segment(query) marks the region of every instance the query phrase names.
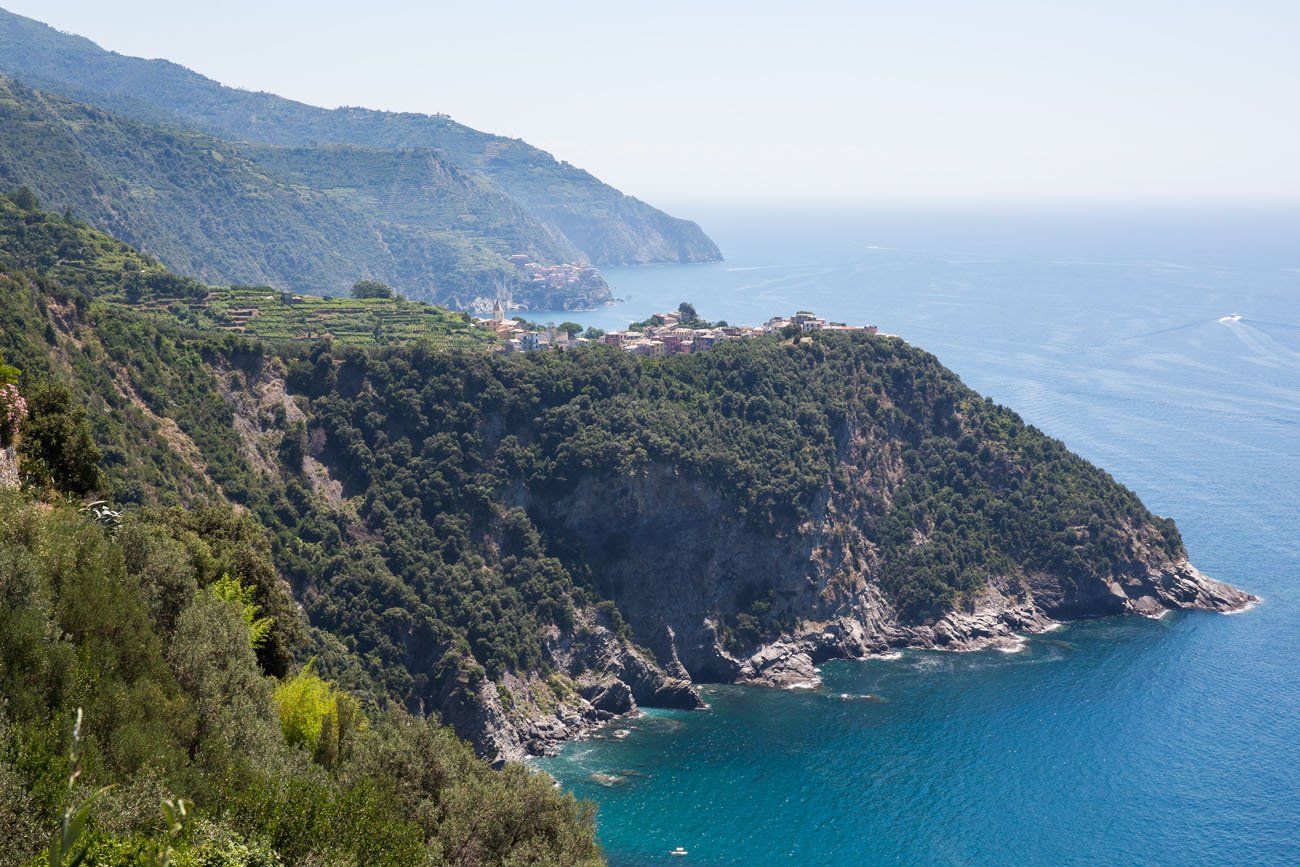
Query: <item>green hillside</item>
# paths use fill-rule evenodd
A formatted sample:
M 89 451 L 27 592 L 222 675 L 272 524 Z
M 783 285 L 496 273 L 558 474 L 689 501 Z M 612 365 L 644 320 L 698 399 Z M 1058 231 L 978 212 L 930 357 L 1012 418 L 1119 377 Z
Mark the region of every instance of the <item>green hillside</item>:
M 522 141 L 480 132 L 441 116 L 373 111 L 359 108 L 321 109 L 272 95 L 225 87 L 174 63 L 128 57 L 103 50 L 87 39 L 59 32 L 40 23 L 0 10 L 0 72 L 88 103 L 149 122 L 191 126 L 233 140 L 296 147 L 344 145 L 403 150 L 432 149 L 453 168 L 477 176 L 506 194 L 540 222 L 561 247 L 579 250 L 596 265 L 713 261 L 721 258 L 716 246 L 694 223 L 672 217 L 605 184 L 589 174 Z
M 577 608 L 632 590 L 611 580 L 619 552 L 635 545 L 565 525 L 552 511 L 586 477 L 595 497 L 661 467 L 720 492 L 734 528 L 748 527 L 765 539 L 797 540 L 828 495 L 849 498 L 841 507 L 862 513 L 833 531 L 861 547 L 849 562 L 866 563 L 905 621 L 924 622 L 961 603 L 996 575 L 1106 572 L 1124 561 L 1132 527 L 1141 528 L 1146 548 L 1175 559 L 1181 550 L 1175 528 L 1152 517 L 1132 494 L 1008 412 L 974 395 L 932 357 L 893 338 L 838 334 L 792 344 L 773 337 L 729 343 L 697 355 L 641 361 L 610 347 L 514 356 L 454 349 L 464 335 L 378 346 L 357 331 L 336 342 L 278 346 L 209 328 L 257 290 L 216 293 L 205 308 L 156 302 L 188 291 L 171 285 L 124 304 L 133 277 L 114 263 L 132 255 L 91 233 L 104 265 L 93 280 L 69 253 L 66 223 L 7 204 L 9 246 L 29 238 L 22 262 L 64 260 L 35 274 L 60 291 L 88 293 L 87 315 L 63 314 L 42 339 L 42 314 L 12 329 L 8 354 L 29 369 L 51 368 L 45 344 L 52 338 L 68 359 L 86 358 L 76 375 L 90 404 L 106 406 L 100 438 L 122 460 L 106 464 L 106 489 L 119 499 L 167 503 L 214 491 L 252 510 L 274 535 L 277 563 L 300 591 L 313 624 L 347 636 L 365 661 L 355 676 L 410 706 L 435 706 L 448 683 L 429 672 L 471 670 L 526 676 L 550 666 L 541 631 L 572 626 Z M 767 590 L 752 586 L 715 616 L 745 626 L 751 641 L 773 634 L 785 622 L 748 609 Z M 883 444 L 851 459 L 888 455 L 896 464 L 869 479 L 890 488 L 868 492 L 850 483 L 849 442 Z M 151 439 L 149 419 L 172 420 L 189 441 L 176 456 Z M 113 413 L 140 414 L 139 435 Z M 258 309 L 280 311 L 279 298 L 262 297 Z M 142 468 L 126 456 L 157 452 Z M 14 297 L 14 311 L 40 307 Z M 294 337 L 282 324 L 267 336 Z
M 289 865 L 294 864 L 598 864 L 591 811 L 519 766 L 495 772 L 434 719 L 413 717 L 365 682 L 362 665 L 345 642 L 309 623 L 275 565 L 277 541 L 264 522 L 311 499 L 301 482 L 265 479 L 250 464 L 225 385 L 277 362 L 257 340 L 212 329 L 196 332 L 185 323 L 191 314 L 216 317 L 218 304 L 169 316 L 170 300 L 203 298 L 204 288 L 89 227 L 35 210 L 32 195 L 0 198 L 0 381 L 16 377 L 28 411 L 19 431 L 0 425 L 0 445 L 16 448 L 24 490 L 0 490 L 0 822 L 0 864 L 41 863 L 62 810 L 90 803 L 89 821 L 77 842 L 93 865 L 139 865 L 169 849 L 173 864 Z M 169 833 L 158 803 L 179 798 L 193 802 L 192 814 L 179 833 Z M 121 503 L 153 504 L 104 514 L 76 504 L 96 490 Z M 292 405 L 280 404 L 265 423 L 292 428 Z M 459 317 L 424 308 L 432 321 L 464 322 Z M 355 694 L 316 673 L 356 686 Z M 363 304 L 378 316 L 378 298 Z M 392 313 L 415 306 L 393 302 Z
M 30 186 L 48 207 L 68 210 L 157 257 L 172 269 L 209 282 L 265 284 L 302 293 L 341 294 L 358 279 L 378 279 L 392 284 L 409 297 L 465 308 L 477 297 L 495 298 L 504 291 L 533 306 L 590 306 L 608 298 L 608 290 L 598 276 L 567 298 L 529 288 L 518 268 L 505 261 L 510 252 L 526 252 L 543 259 L 562 259 L 567 251 L 502 195 L 439 163 L 432 154 L 365 153 L 352 149 L 330 149 L 314 154 L 239 147 L 204 134 L 143 124 L 0 78 L 0 186 Z M 441 204 L 421 222 L 404 220 L 399 208 L 392 219 L 379 218 L 393 200 L 370 195 L 388 184 L 395 172 L 423 179 L 404 188 L 412 195 Z M 320 189 L 310 184 L 307 173 L 324 181 Z
M 123 867 L 146 864 L 209 865 L 367 864 L 376 865 L 597 864 L 591 809 L 554 790 L 549 780 L 515 766 L 496 773 L 436 721 L 364 705 L 305 666 L 293 675 L 260 659 L 269 629 L 291 643 L 303 639 L 297 611 L 272 566 L 264 536 L 254 522 L 226 508 L 135 511 L 122 520 L 98 519 L 73 506 L 0 490 L 0 725 L 0 862 L 8 864 L 76 863 L 44 857 L 63 810 L 88 805 L 89 822 L 69 850 L 83 850 L 88 864 Z M 184 798 L 191 814 L 179 833 L 169 831 L 159 804 Z
M 45 212 L 20 209 L 7 199 L 0 199 L 0 265 L 12 270 L 33 269 L 64 286 L 77 286 L 103 306 L 153 318 L 167 325 L 252 337 L 272 343 L 332 340 L 342 345 L 374 345 L 421 342 L 442 347 L 469 347 L 490 345 L 495 339 L 465 314 L 398 297 L 384 298 L 323 297 L 282 292 L 265 286 L 209 286 L 171 274 L 157 261 L 77 221 L 49 217 Z

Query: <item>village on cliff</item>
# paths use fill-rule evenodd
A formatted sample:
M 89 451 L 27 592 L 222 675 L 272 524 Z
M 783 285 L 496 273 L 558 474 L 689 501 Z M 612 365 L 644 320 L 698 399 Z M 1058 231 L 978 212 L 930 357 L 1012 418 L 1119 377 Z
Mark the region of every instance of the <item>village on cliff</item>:
M 502 304 L 498 300 L 491 316 L 477 321 L 495 333 L 501 341 L 505 352 L 523 352 L 541 349 L 561 349 L 588 343 L 599 343 L 619 347 L 633 355 L 653 357 L 700 352 L 725 341 L 750 338 L 773 333 L 789 336 L 817 331 L 850 331 L 877 334 L 877 325 L 858 326 L 824 320 L 809 311 L 799 311 L 788 317 L 777 316 L 758 326 L 738 326 L 700 321 L 689 304 L 683 304 L 677 312 L 654 313 L 647 321 L 634 324 L 627 329 L 604 332 L 593 329 L 580 332 L 550 325 L 543 327 L 518 319 L 506 319 Z

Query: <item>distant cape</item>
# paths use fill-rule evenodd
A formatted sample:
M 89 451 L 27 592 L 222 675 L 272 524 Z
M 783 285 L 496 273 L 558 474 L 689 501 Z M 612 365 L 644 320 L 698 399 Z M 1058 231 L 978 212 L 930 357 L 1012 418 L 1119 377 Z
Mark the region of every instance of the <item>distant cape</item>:
M 282 288 L 338 294 L 358 279 L 383 279 L 411 297 L 470 309 L 506 296 L 522 309 L 583 309 L 612 301 L 608 287 L 594 269 L 603 266 L 718 261 L 720 250 L 694 222 L 675 218 L 522 141 L 480 132 L 440 115 L 383 112 L 360 108 L 323 109 L 269 94 L 233 89 L 169 61 L 126 57 L 28 18 L 0 10 L 0 73 L 40 93 L 40 100 L 24 91 L 9 117 L 46 123 L 40 140 L 12 141 L 12 128 L 0 142 L 0 184 L 33 186 L 48 207 L 71 207 L 89 220 L 160 256 L 167 265 L 210 281 L 265 282 Z M 569 263 L 593 268 L 585 280 L 550 286 L 508 262 L 518 254 L 543 264 Z M 204 216 L 184 225 L 193 208 L 187 203 L 165 213 L 172 190 L 204 188 Z M 35 167 L 19 146 L 62 150 L 67 158 Z M 69 113 L 100 125 L 92 136 L 67 135 L 78 128 Z M 188 239 L 155 237 L 148 225 L 163 223 Z M 232 221 L 248 223 L 247 237 L 221 237 Z M 189 164 L 182 175 L 168 174 L 178 150 Z M 107 212 L 137 214 L 114 225 Z M 125 178 L 127 191 L 99 188 Z M 220 165 L 210 151 L 239 165 Z

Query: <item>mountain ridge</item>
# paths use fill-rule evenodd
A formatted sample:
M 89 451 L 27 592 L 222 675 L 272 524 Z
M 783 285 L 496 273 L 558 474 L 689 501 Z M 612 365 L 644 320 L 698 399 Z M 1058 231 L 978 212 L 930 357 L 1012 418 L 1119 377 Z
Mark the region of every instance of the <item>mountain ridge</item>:
M 720 260 L 719 249 L 694 223 L 668 215 L 605 184 L 590 174 L 520 140 L 477 131 L 442 116 L 378 111 L 353 107 L 324 109 L 265 93 L 229 88 L 171 61 L 134 58 L 103 50 L 86 38 L 62 33 L 30 19 L 0 10 L 0 71 L 73 98 L 152 123 L 181 123 L 227 139 L 300 148 L 336 144 L 396 149 L 431 148 L 457 169 L 484 177 L 515 200 L 536 219 L 600 266 Z
M 555 287 L 533 281 L 507 258 L 514 253 L 560 262 L 575 253 L 498 191 L 446 164 L 429 151 L 381 151 L 347 147 L 293 150 L 232 144 L 191 129 L 153 126 L 29 87 L 0 75 L 0 185 L 32 187 L 51 207 L 69 209 L 157 256 L 172 268 L 208 282 L 261 283 L 309 294 L 344 294 L 357 279 L 376 279 L 393 284 L 410 297 L 462 308 L 483 307 L 504 294 L 520 306 L 547 309 L 595 307 L 610 300 L 609 287 L 594 269 L 584 267 L 582 283 Z M 422 220 L 386 208 L 366 192 L 382 187 L 394 174 Z M 313 173 L 327 182 L 315 187 L 301 175 Z

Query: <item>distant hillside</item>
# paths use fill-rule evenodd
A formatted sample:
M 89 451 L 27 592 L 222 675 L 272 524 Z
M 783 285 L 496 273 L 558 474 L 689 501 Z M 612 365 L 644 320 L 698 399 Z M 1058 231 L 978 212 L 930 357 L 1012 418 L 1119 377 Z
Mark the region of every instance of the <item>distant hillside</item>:
M 474 349 L 497 343 L 490 332 L 474 323 L 468 315 L 382 293 L 369 297 L 330 298 L 278 292 L 266 286 L 212 287 L 171 273 L 155 260 L 80 222 L 17 207 L 7 198 L 0 195 L 0 281 L 8 273 L 32 270 L 63 286 L 76 288 L 114 313 L 126 311 L 158 323 L 192 329 L 197 332 L 257 338 L 272 345 L 327 340 L 340 345 L 375 346 L 418 343 L 428 347 Z M 33 209 L 39 202 L 28 200 Z
M 672 217 L 599 181 L 594 176 L 521 141 L 479 132 L 442 116 L 374 111 L 360 108 L 322 109 L 269 94 L 232 89 L 171 62 L 128 57 L 105 50 L 86 39 L 57 31 L 35 21 L 0 10 L 0 72 L 82 101 L 150 122 L 190 125 L 218 136 L 256 143 L 298 147 L 338 144 L 393 149 L 434 149 L 451 166 L 490 181 L 549 229 L 556 241 L 581 251 L 596 265 L 715 261 L 721 258 L 718 248 L 694 223 Z
M 574 292 L 533 285 L 505 257 L 519 251 L 546 261 L 567 261 L 576 251 L 556 239 L 498 191 L 446 165 L 430 152 L 375 152 L 349 148 L 282 150 L 233 145 L 203 133 L 152 126 L 0 78 L 0 187 L 30 186 L 50 208 L 69 208 L 97 226 L 160 258 L 170 268 L 209 282 L 262 283 L 301 292 L 342 295 L 358 279 L 380 279 L 410 297 L 462 308 L 507 292 L 526 308 L 546 309 L 591 307 L 609 300 L 608 288 L 594 270 Z M 431 203 L 415 219 L 394 189 Z

